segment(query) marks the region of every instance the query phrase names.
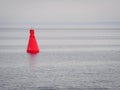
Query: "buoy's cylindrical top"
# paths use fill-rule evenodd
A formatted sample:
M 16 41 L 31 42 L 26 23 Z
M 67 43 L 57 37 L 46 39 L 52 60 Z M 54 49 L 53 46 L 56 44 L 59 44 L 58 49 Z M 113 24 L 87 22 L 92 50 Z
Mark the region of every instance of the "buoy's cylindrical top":
M 34 29 L 31 29 L 30 32 L 30 34 L 34 34 Z

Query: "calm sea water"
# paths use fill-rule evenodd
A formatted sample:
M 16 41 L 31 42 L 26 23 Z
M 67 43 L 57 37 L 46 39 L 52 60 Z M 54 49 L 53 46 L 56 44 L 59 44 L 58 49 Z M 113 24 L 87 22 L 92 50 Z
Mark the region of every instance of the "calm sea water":
M 55 51 L 62 51 L 60 52 L 67 51 L 83 51 L 87 50 L 88 51 L 105 50 L 120 50 L 120 30 L 118 29 L 82 29 L 65 29 L 67 30 L 62 29 L 56 30 L 57 29 L 51 30 L 43 30 L 37 29 L 36 32 L 36 37 L 37 39 L 42 52 Z M 0 30 L 0 52 L 25 52 L 25 50 L 27 46 L 29 35 L 29 30 L 25 29 L 19 29 L 19 28 L 14 29 L 10 28 L 12 29 L 7 28 L 9 29 Z
M 118 29 L 84 29 L 80 29 L 52 30 L 53 29 L 47 30 L 40 30 L 36 29 L 35 34 L 41 51 L 39 54 L 35 55 L 30 55 L 26 53 L 26 49 L 28 41 L 29 35 L 29 30 L 25 29 L 21 29 L 17 28 L 19 29 L 1 29 L 0 32 L 0 90 L 120 90 L 120 54 L 120 30 Z

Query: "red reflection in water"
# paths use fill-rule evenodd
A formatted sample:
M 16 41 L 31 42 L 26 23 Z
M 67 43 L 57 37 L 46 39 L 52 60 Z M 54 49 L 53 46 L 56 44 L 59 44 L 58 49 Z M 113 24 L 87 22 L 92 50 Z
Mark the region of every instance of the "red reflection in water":
M 29 61 L 30 69 L 33 70 L 35 69 L 36 65 L 36 58 L 37 54 L 29 54 Z

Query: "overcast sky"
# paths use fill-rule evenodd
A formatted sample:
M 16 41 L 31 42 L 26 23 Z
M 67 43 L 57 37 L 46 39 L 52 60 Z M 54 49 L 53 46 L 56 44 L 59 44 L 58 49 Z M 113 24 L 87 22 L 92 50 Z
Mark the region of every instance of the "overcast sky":
M 78 23 L 95 22 L 120 22 L 120 0 L 0 0 L 0 23 Z

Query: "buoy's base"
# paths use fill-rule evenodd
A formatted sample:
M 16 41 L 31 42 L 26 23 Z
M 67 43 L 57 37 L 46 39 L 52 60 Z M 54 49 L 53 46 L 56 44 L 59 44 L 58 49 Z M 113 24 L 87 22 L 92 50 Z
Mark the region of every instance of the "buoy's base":
M 33 51 L 27 50 L 27 53 L 34 54 L 36 54 L 40 52 L 38 51 Z

